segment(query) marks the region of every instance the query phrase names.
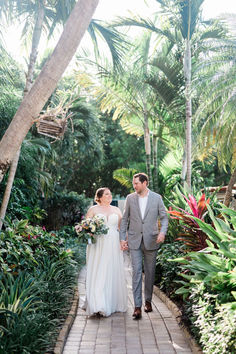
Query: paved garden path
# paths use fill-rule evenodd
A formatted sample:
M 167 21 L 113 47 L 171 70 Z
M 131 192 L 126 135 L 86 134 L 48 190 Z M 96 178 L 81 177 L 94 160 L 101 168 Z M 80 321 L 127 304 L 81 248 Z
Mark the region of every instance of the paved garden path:
M 107 318 L 89 318 L 79 306 L 77 315 L 71 329 L 64 348 L 63 354 L 117 354 L 161 354 L 184 353 L 188 354 L 192 352 L 181 331 L 175 318 L 163 302 L 155 295 L 153 295 L 153 312 L 147 314 L 143 311 L 142 319 L 137 321 L 132 319 L 133 307 L 133 302 L 131 282 L 131 270 L 128 255 L 125 258 L 125 266 L 127 278 L 129 299 L 128 304 L 128 311 L 125 313 L 115 313 Z M 79 279 L 80 307 L 84 299 L 85 287 L 85 271 L 81 270 Z

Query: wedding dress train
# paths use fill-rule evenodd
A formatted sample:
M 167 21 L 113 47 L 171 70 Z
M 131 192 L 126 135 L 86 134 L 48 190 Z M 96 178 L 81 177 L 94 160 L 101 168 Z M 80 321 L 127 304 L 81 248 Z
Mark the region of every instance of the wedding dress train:
M 98 312 L 104 316 L 108 316 L 115 312 L 125 312 L 127 309 L 127 288 L 124 270 L 124 266 L 123 253 L 120 249 L 118 226 L 118 215 L 114 213 L 107 217 L 102 214 L 97 214 L 104 219 L 109 229 L 108 233 L 106 235 L 98 236 L 95 244 L 88 244 L 87 249 L 86 262 L 87 266 L 86 279 L 86 314 L 92 315 Z

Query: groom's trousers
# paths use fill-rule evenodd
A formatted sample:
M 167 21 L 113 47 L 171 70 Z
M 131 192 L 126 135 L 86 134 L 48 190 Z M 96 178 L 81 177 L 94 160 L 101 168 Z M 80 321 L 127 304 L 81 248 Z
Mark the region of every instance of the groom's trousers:
M 142 265 L 144 259 L 144 274 L 145 278 L 144 282 L 145 286 L 144 290 L 145 300 L 151 302 L 152 298 L 154 279 L 155 281 L 155 272 L 156 262 L 157 250 L 146 250 L 146 249 L 142 240 L 139 249 L 131 249 L 130 251 L 132 266 L 132 287 L 135 307 L 142 307 Z

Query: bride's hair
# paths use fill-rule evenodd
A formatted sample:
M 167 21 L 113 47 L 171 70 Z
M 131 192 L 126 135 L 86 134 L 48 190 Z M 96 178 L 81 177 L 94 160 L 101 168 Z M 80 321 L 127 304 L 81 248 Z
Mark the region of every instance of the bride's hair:
M 94 201 L 97 203 L 99 203 L 101 198 L 102 198 L 103 194 L 104 194 L 105 190 L 111 190 L 107 187 L 104 187 L 97 189 L 97 192 L 96 190 Z

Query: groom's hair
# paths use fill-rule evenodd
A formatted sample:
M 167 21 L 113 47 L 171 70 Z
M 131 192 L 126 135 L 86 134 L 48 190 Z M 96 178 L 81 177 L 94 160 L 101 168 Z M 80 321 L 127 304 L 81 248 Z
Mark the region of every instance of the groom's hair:
M 149 178 L 148 180 L 148 175 L 144 173 L 138 173 L 134 175 L 133 178 L 139 178 L 139 180 L 142 184 L 145 180 L 147 183 L 148 186 Z

